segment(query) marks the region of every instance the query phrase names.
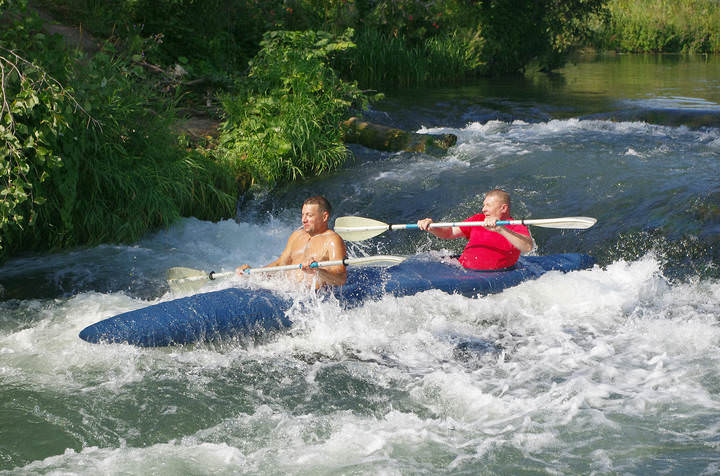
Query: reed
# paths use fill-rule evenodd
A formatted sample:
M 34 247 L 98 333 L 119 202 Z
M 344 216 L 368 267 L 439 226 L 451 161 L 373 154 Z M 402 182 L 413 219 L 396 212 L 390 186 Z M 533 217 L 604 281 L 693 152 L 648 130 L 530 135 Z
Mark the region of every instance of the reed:
M 363 29 L 356 37 L 357 50 L 348 55 L 338 66 L 346 75 L 357 79 L 362 86 L 382 86 L 409 87 L 459 82 L 476 73 L 478 64 L 471 54 L 472 49 L 468 38 L 458 33 L 431 37 L 414 45 L 400 36 L 388 35 L 373 29 Z
M 608 17 L 596 34 L 594 43 L 601 48 L 629 52 L 671 52 L 720 54 L 720 3 L 714 0 L 611 0 L 607 5 Z

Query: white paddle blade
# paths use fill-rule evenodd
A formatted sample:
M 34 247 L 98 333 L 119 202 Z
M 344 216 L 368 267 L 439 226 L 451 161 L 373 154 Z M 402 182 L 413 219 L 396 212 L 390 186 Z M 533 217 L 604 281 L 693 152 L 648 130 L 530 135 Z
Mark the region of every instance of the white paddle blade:
M 207 281 L 202 281 L 174 280 L 168 280 L 168 284 L 172 292 L 176 294 L 191 294 L 196 292 L 202 288 L 207 284 Z
M 207 278 L 208 274 L 204 271 L 190 268 L 182 267 L 174 267 L 167 270 L 167 280 L 170 281 L 181 280 L 185 280 L 189 278 L 201 278 L 199 277 Z
M 525 224 L 533 225 L 541 227 L 561 229 L 586 229 L 592 227 L 597 221 L 597 219 L 590 217 L 563 217 L 565 218 L 541 219 L 528 219 L 524 220 Z
M 334 230 L 342 238 L 347 241 L 361 241 L 366 240 L 381 234 L 389 229 L 389 225 L 385 223 L 372 219 L 361 217 L 346 216 L 335 219 L 335 225 Z
M 203 271 L 195 269 L 183 267 L 174 267 L 167 270 L 167 282 L 173 292 L 177 294 L 187 294 L 198 290 L 204 286 L 208 279 L 208 275 Z
M 406 257 L 389 255 L 378 255 L 367 257 L 350 259 L 346 260 L 347 265 L 370 266 L 376 266 L 387 267 L 396 265 L 406 260 Z
M 189 293 L 200 289 L 208 283 L 211 279 L 215 279 L 222 278 L 234 275 L 234 272 L 230 272 L 212 273 L 212 278 L 208 272 L 191 268 L 181 267 L 172 267 L 167 272 L 167 282 L 173 292 L 178 293 Z

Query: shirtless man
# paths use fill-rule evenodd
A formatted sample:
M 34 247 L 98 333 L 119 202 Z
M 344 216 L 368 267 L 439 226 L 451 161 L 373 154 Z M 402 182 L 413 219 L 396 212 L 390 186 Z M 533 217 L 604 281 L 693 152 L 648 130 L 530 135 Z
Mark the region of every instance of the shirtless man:
M 341 285 L 345 283 L 347 276 L 345 265 L 322 267 L 309 267 L 312 262 L 343 260 L 346 256 L 346 248 L 344 242 L 340 236 L 328 227 L 331 211 L 331 207 L 327 199 L 321 196 L 314 196 L 305 200 L 302 209 L 302 227 L 293 232 L 289 238 L 285 248 L 279 258 L 265 267 L 272 267 L 296 264 L 302 264 L 302 271 L 296 271 L 299 281 L 311 281 L 316 280 L 316 287 L 327 285 Z M 239 274 L 243 274 L 244 270 L 250 268 L 246 263 L 235 270 Z
M 508 193 L 498 189 L 487 192 L 483 204 L 482 213 L 475 215 L 464 221 L 486 221 L 486 226 L 470 227 L 430 228 L 431 218 L 422 219 L 417 222 L 419 228 L 425 230 L 442 239 L 453 239 L 463 237 L 469 240 L 459 260 L 465 268 L 480 270 L 502 269 L 514 266 L 521 253 L 526 253 L 531 251 L 533 247 L 533 240 L 527 227 L 523 225 L 495 225 L 496 221 L 511 220 L 510 211 L 510 197 Z

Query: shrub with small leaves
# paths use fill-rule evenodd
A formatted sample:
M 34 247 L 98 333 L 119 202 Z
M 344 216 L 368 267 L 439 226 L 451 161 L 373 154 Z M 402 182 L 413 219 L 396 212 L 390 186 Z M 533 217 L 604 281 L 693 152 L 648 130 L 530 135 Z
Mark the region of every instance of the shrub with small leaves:
M 260 51 L 252 61 L 248 78 L 239 85 L 239 94 L 224 96 L 223 103 L 227 116 L 222 128 L 221 149 L 238 168 L 248 170 L 258 181 L 273 185 L 302 177 L 320 174 L 335 169 L 345 161 L 347 152 L 342 140 L 340 124 L 352 108 L 362 109 L 368 105 L 368 97 L 360 91 L 355 83 L 343 81 L 329 64 L 331 57 L 355 46 L 351 40 L 353 32 L 349 29 L 337 36 L 324 32 L 271 31 L 265 34 Z

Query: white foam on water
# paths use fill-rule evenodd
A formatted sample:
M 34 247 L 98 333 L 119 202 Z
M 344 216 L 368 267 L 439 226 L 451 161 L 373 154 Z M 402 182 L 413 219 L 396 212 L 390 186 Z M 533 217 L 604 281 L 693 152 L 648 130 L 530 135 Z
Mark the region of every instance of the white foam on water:
M 207 270 L 224 271 L 234 270 L 240 264 L 247 263 L 255 267 L 264 265 L 274 260 L 282 250 L 290 234 L 301 225 L 299 212 L 293 221 L 285 221 L 271 217 L 266 224 L 249 223 L 226 220 L 216 223 L 199 220 L 192 218 L 183 219 L 167 230 L 153 234 L 142 241 L 141 245 L 157 252 L 163 252 L 176 259 L 176 266 L 202 267 Z
M 618 437 L 633 422 L 645 422 L 649 447 L 669 431 L 683 438 L 711 439 L 720 429 L 698 428 L 697 422 L 719 411 L 720 283 L 710 280 L 671 285 L 661 274 L 659 260 L 651 254 L 638 260 L 569 273 L 552 272 L 495 295 L 471 298 L 434 291 L 398 298 L 389 296 L 346 310 L 331 299 L 304 300 L 289 311 L 294 327 L 257 342 L 237 341 L 164 349 L 142 349 L 124 345 L 87 344 L 76 336 L 84 326 L 119 313 L 177 297 L 172 292 L 148 302 L 120 293 L 85 293 L 57 300 L 25 301 L 3 310 L 19 323 L 0 330 L 0 376 L 4 383 L 67 396 L 103 390 L 108 397 L 160 379 L 184 385 L 198 397 L 219 398 L 211 384 L 234 385 L 224 377 L 255 363 L 261 368 L 256 390 L 252 379 L 244 382 L 259 404 L 248 414 L 238 410 L 234 418 L 212 423 L 190 434 L 140 447 L 99 448 L 94 445 L 36 461 L 20 470 L 27 472 L 89 473 L 99 468 L 112 472 L 231 472 L 241 466 L 251 472 L 343 472 L 400 474 L 436 471 L 440 464 L 461 471 L 481 459 L 507 451 L 529 458 L 559 452 L 566 460 L 604 448 L 593 464 L 596 471 L 617 471 L 628 441 Z M 189 219 L 173 232 L 156 234 L 143 242 L 143 248 L 163 250 L 170 256 L 195 255 L 199 267 L 272 261 L 296 224 L 280 222 L 268 227 L 230 222 L 214 224 Z M 279 279 L 249 277 L 208 284 L 203 291 L 231 285 L 255 288 L 265 285 L 299 299 L 301 293 Z M 371 395 L 357 389 L 333 398 L 332 387 L 343 382 L 328 381 L 327 373 L 335 371 L 341 379 L 376 389 Z M 296 387 L 308 405 L 316 398 L 328 399 L 319 406 L 288 405 L 282 393 Z M 177 413 L 177 403 L 162 406 L 163 415 Z M 488 343 L 479 350 L 463 348 L 463 343 Z M 273 383 L 273 372 L 283 376 L 288 368 L 295 372 Z M 98 418 L 88 414 L 87 425 L 99 425 Z M 204 240 L 223 242 L 223 246 L 206 246 Z
M 12 474 L 104 474 L 111 475 L 134 474 L 170 475 L 185 474 L 212 474 L 230 471 L 244 471 L 246 460 L 240 451 L 223 443 L 219 444 L 206 443 L 186 445 L 178 442 L 170 442 L 142 448 L 123 447 L 119 448 L 109 448 L 87 447 L 78 452 L 68 448 L 62 455 L 52 456 L 14 470 Z
M 575 144 L 595 139 L 596 133 L 601 133 L 605 141 L 609 140 L 607 135 L 636 135 L 661 139 L 664 141 L 682 138 L 682 142 L 715 143 L 720 136 L 720 131 L 711 129 L 703 130 L 692 130 L 685 127 L 674 127 L 650 124 L 638 121 L 627 121 L 587 120 L 573 118 L 535 123 L 529 123 L 519 120 L 511 122 L 491 121 L 484 123 L 469 123 L 463 129 L 441 128 L 423 128 L 418 132 L 431 134 L 452 133 L 458 137 L 457 145 L 450 150 L 449 158 L 455 150 L 460 157 L 468 157 L 477 156 L 498 158 L 513 155 L 524 155 L 531 151 L 551 150 L 553 142 L 560 146 L 567 143 L 567 139 L 572 139 Z M 484 154 L 477 153 L 481 150 L 485 150 Z M 633 150 L 635 155 L 641 151 Z
M 496 120 L 483 123 L 474 122 L 460 128 L 421 128 L 418 132 L 431 134 L 452 133 L 458 137 L 457 144 L 440 156 L 403 153 L 392 154 L 386 160 L 365 162 L 355 169 L 353 179 L 343 186 L 352 188 L 352 193 L 368 194 L 367 187 L 371 187 L 373 196 L 396 193 L 407 188 L 409 194 L 418 189 L 435 189 L 442 182 L 462 183 L 464 188 L 471 189 L 472 179 L 483 182 L 491 176 L 501 181 L 509 180 L 504 176 L 515 171 L 515 167 L 549 174 L 566 183 L 585 183 L 592 177 L 602 177 L 594 186 L 604 190 L 611 190 L 618 185 L 617 174 L 604 178 L 612 171 L 620 170 L 625 173 L 643 174 L 647 173 L 657 181 L 667 180 L 667 167 L 671 164 L 683 164 L 687 167 L 717 167 L 716 155 L 720 132 L 716 129 L 695 130 L 684 127 L 661 126 L 639 121 L 584 120 L 573 118 L 534 123 L 519 121 L 505 122 Z M 603 163 L 613 161 L 614 166 L 609 170 Z M 515 179 L 511 186 L 518 185 Z M 574 168 L 567 164 L 578 164 Z
M 300 334 L 279 339 L 274 345 L 277 352 L 325 352 L 337 359 L 347 352 L 380 361 L 364 377 L 375 382 L 386 382 L 409 393 L 414 404 L 443 419 L 457 422 L 466 443 L 485 447 L 510 446 L 529 454 L 557 444 L 557 431 L 580 431 L 587 422 L 611 432 L 620 430 L 612 415 L 618 413 L 629 418 L 662 417 L 664 405 L 687 406 L 691 416 L 717 411 L 718 399 L 705 387 L 704 376 L 718 358 L 707 354 L 717 348 L 719 333 L 714 317 L 710 318 L 694 299 L 686 299 L 686 318 L 668 320 L 661 302 L 696 289 L 670 286 L 659 273 L 657 260 L 650 256 L 633 263 L 618 262 L 607 268 L 565 274 L 553 273 L 494 296 L 472 299 L 432 292 L 404 298 L 385 298 L 339 315 L 335 326 L 320 316 Z M 499 339 L 505 345 L 505 354 L 484 360 L 479 368 L 450 359 L 455 341 L 447 340 L 448 333 Z M 422 431 L 427 421 L 419 418 L 417 431 Z M 717 294 L 717 284 L 712 284 L 710 293 Z M 717 314 L 718 303 L 709 304 Z M 698 359 L 706 361 L 699 369 Z
M 5 382 L 66 390 L 76 390 L 86 385 L 86 375 L 102 372 L 102 385 L 113 386 L 135 381 L 140 378 L 134 362 L 141 354 L 141 350 L 130 346 L 90 346 L 79 339 L 78 332 L 85 326 L 119 313 L 139 308 L 149 304 L 132 299 L 122 294 L 103 295 L 96 293 L 86 293 L 72 298 L 45 301 L 41 303 L 34 301 L 24 301 L 20 307 L 39 307 L 34 322 L 12 331 L 0 334 L 0 350 L 4 355 L 2 366 L 5 372 L 12 373 L 14 377 Z
M 437 177 L 445 173 L 468 168 L 470 164 L 465 160 L 459 158 L 455 155 L 451 155 L 441 158 L 419 154 L 414 154 L 411 159 L 407 153 L 398 153 L 392 158 L 379 165 L 373 164 L 372 170 L 367 172 L 370 176 L 366 179 L 371 182 L 374 189 L 379 191 L 385 188 L 395 190 L 398 185 L 420 182 Z M 408 160 L 412 160 L 412 167 L 408 167 Z
M 68 449 L 62 455 L 52 456 L 17 469 L 13 474 L 55 473 L 88 474 L 99 471 L 103 474 L 210 474 L 218 473 L 271 474 L 289 474 L 348 471 L 364 474 L 404 474 L 424 467 L 414 461 L 417 445 L 444 446 L 443 437 L 453 430 L 444 422 L 437 422 L 434 428 L 415 429 L 419 421 L 415 415 L 393 412 L 378 420 L 357 417 L 348 412 L 339 413 L 319 418 L 293 418 L 266 407 L 259 407 L 255 413 L 238 417 L 180 439 L 139 448 L 132 447 L 108 448 L 89 447 L 78 451 Z M 328 434 L 327 438 L 315 438 L 318 430 Z

